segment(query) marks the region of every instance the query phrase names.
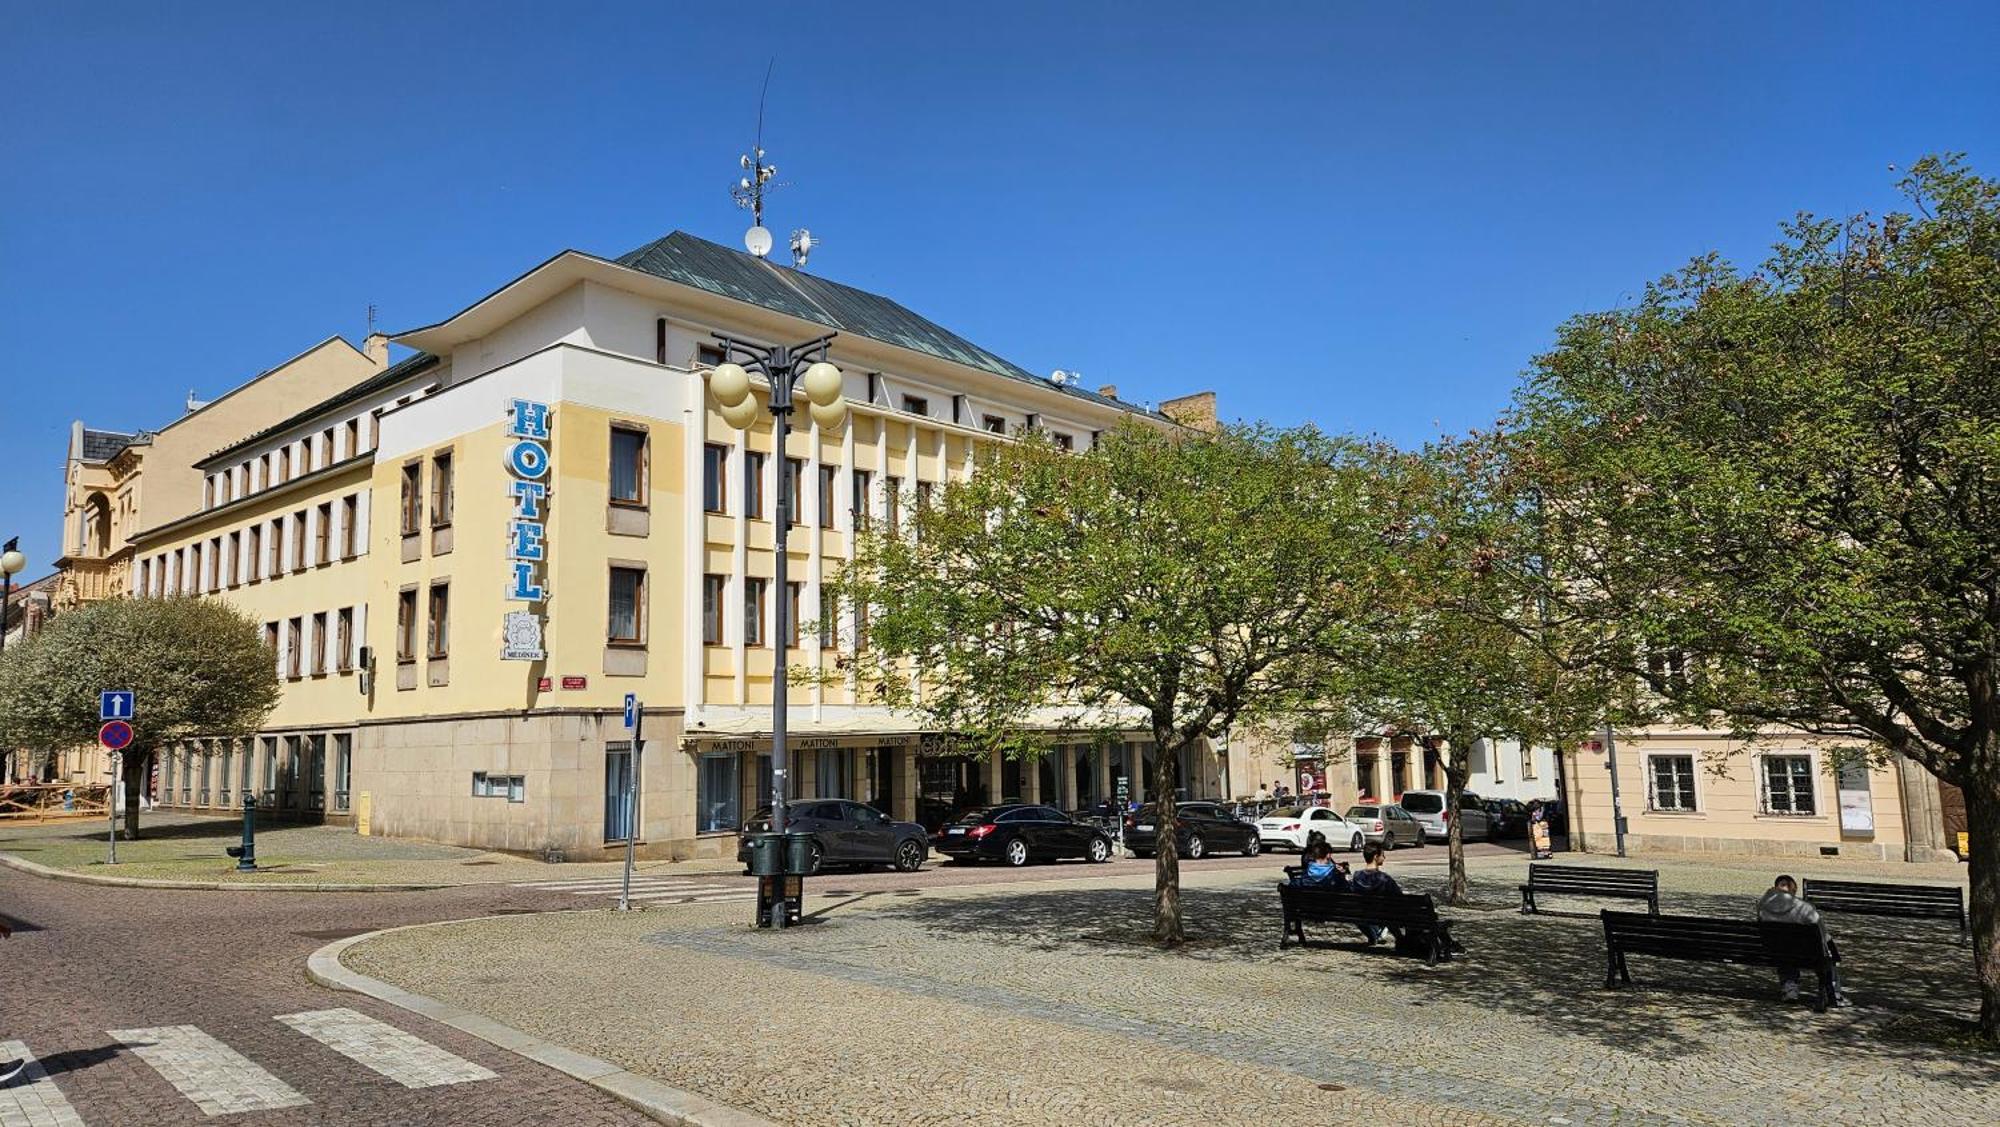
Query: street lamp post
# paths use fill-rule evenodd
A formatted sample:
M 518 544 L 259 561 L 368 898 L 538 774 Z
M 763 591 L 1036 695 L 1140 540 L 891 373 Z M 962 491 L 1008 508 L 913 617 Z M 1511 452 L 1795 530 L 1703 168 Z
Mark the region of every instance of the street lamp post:
M 0 652 L 4 652 L 5 640 L 11 614 L 11 592 L 14 575 L 23 570 L 26 562 L 24 554 L 17 549 L 18 537 L 8 539 L 0 549 Z
M 775 555 L 773 588 L 776 604 L 773 677 L 771 833 L 785 834 L 789 762 L 787 736 L 788 704 L 787 663 L 789 641 L 788 534 L 794 504 L 787 465 L 787 441 L 795 393 L 804 392 L 812 419 L 824 431 L 842 425 L 848 412 L 842 400 L 842 377 L 839 369 L 825 358 L 835 332 L 795 345 L 761 346 L 719 332 L 713 334 L 725 349 L 724 362 L 711 369 L 708 385 L 727 424 L 746 432 L 755 422 L 759 410 L 748 379 L 752 371 L 765 377 L 769 388 L 768 410 L 772 414 L 777 481 L 774 541 Z M 774 898 L 771 927 L 785 927 L 785 897 Z

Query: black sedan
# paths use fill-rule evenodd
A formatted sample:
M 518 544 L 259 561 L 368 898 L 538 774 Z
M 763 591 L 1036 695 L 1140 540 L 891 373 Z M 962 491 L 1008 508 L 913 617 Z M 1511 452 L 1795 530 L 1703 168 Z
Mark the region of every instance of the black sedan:
M 787 803 L 787 831 L 808 832 L 815 837 L 810 871 L 818 871 L 822 865 L 888 865 L 902 872 L 916 872 L 929 856 L 924 828 L 916 823 L 894 821 L 873 807 L 849 800 L 822 800 Z M 748 867 L 750 835 L 769 831 L 771 811 L 769 807 L 761 809 L 741 828 L 737 858 Z
M 1489 839 L 1525 837 L 1527 833 L 1528 810 L 1525 804 L 1516 799 L 1488 799 L 1483 804 L 1488 815 Z
M 1113 851 L 1112 839 L 1102 829 L 1070 818 L 1049 806 L 1010 804 L 978 810 L 956 818 L 931 839 L 933 846 L 941 853 L 965 863 L 992 858 L 1017 867 L 1036 859 L 1051 860 L 1066 857 L 1080 857 L 1096 862 L 1110 861 Z
M 1238 818 L 1213 802 L 1193 801 L 1177 804 L 1174 811 L 1174 837 L 1178 855 L 1192 860 L 1216 853 L 1239 853 L 1245 856 L 1257 856 L 1261 851 L 1260 832 L 1255 824 Z M 1128 817 L 1125 829 L 1125 843 L 1138 857 L 1150 857 L 1157 850 L 1159 838 L 1158 807 L 1148 803 Z

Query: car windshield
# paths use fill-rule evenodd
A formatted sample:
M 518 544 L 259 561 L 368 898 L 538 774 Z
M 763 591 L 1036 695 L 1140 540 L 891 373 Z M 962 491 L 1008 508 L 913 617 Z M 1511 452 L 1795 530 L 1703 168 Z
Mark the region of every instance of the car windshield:
M 1371 819 L 1379 816 L 1379 808 L 1375 806 L 1367 806 L 1357 805 L 1349 808 L 1345 817 L 1352 819 L 1356 818 Z
M 955 824 L 977 825 L 992 821 L 1002 814 L 1017 807 L 1008 805 L 1006 806 L 996 806 L 967 812 L 954 819 Z
M 1303 814 L 1305 807 L 1285 807 L 1272 810 L 1267 816 L 1273 818 L 1297 818 Z
M 1434 794 L 1410 793 L 1404 795 L 1401 804 L 1406 811 L 1418 814 L 1434 814 L 1443 811 L 1444 804 L 1442 796 Z

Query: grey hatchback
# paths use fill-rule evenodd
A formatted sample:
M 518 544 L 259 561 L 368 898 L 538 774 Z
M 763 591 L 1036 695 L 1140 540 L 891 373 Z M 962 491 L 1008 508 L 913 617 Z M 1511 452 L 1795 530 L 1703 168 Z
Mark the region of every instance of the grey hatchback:
M 1423 846 L 1427 843 L 1422 824 L 1398 804 L 1385 804 L 1363 804 L 1351 806 L 1346 813 L 1346 820 L 1359 826 L 1368 842 L 1382 844 L 1390 850 L 1405 845 Z
M 916 872 L 928 857 L 928 841 L 923 827 L 915 823 L 895 821 L 869 805 L 847 800 L 825 799 L 788 803 L 787 830 L 813 834 L 812 872 L 826 865 L 889 865 L 902 872 Z M 771 811 L 768 807 L 759 809 L 740 831 L 737 861 L 749 866 L 749 835 L 769 831 Z

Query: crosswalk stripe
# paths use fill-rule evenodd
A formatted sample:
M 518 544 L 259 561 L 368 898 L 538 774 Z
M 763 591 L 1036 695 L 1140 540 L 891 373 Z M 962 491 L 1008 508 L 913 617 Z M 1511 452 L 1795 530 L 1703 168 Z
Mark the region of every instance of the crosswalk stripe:
M 181 1093 L 209 1115 L 302 1106 L 312 1102 L 259 1065 L 193 1025 L 182 1025 L 109 1031 L 109 1035 L 123 1043 Z
M 516 885 L 515 887 L 532 888 L 549 891 L 568 891 L 589 890 L 607 887 L 618 888 L 622 882 L 619 877 L 552 882 L 538 882 Z M 657 886 L 672 886 L 699 883 L 695 878 L 636 878 L 631 882 L 635 888 L 644 885 Z
M 444 1050 L 405 1031 L 346 1007 L 281 1015 L 275 1019 L 376 1072 L 410 1089 L 494 1079 L 496 1073 Z
M 653 893 L 644 895 L 634 894 L 632 899 L 649 901 L 666 900 L 689 902 L 702 902 L 718 900 L 754 899 L 756 895 L 755 890 L 745 891 L 733 891 L 683 892 Z
M 21 1040 L 0 1041 L 0 1060 L 21 1062 L 23 1066 L 18 1076 L 10 1083 L 0 1089 L 0 1124 L 12 1127 L 84 1127 L 82 1120 L 41 1064 Z

